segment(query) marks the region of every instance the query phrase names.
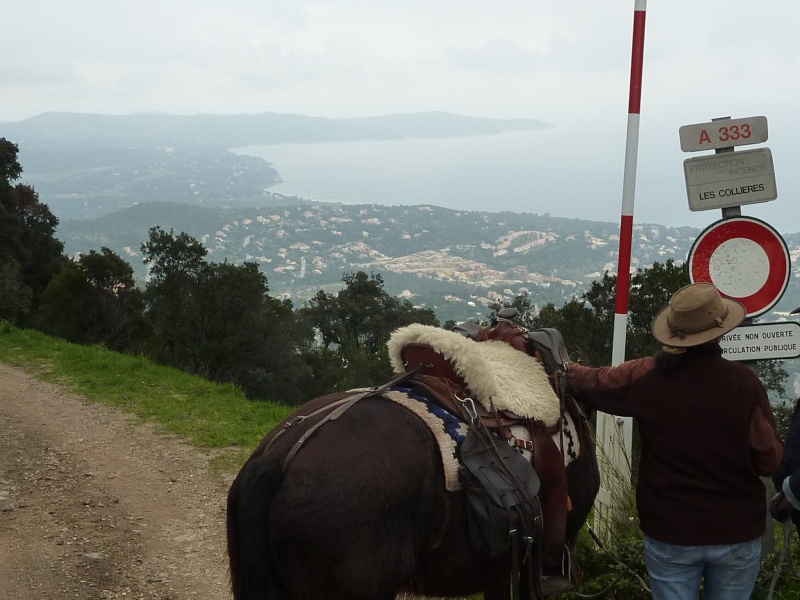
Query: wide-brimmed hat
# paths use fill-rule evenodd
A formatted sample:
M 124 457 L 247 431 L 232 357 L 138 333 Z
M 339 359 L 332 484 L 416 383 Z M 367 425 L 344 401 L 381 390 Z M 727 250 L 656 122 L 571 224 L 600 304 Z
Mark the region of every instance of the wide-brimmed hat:
M 721 296 L 716 287 L 709 283 L 693 283 L 682 288 L 673 294 L 668 305 L 655 316 L 651 329 L 656 340 L 665 345 L 676 347 L 688 347 L 702 344 L 721 336 L 738 326 L 746 316 L 746 308 L 738 301 Z

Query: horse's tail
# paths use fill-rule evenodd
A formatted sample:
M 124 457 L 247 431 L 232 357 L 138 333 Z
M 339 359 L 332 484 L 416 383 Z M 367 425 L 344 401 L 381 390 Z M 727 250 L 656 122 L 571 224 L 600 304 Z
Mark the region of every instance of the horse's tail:
M 232 593 L 235 600 L 279 600 L 284 597 L 277 577 L 269 536 L 268 518 L 271 505 L 281 478 L 281 460 L 270 460 L 260 457 L 247 462 L 231 485 L 227 502 L 227 539 Z

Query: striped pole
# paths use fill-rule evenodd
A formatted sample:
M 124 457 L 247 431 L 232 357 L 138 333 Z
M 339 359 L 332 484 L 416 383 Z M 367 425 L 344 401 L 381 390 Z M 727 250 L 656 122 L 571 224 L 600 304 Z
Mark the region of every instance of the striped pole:
M 619 252 L 613 344 L 612 349 L 612 364 L 617 365 L 625 360 L 625 349 L 630 278 L 633 220 L 640 117 L 646 5 L 646 0 L 635 0 L 628 117 L 623 181 Z
M 623 181 L 618 268 L 612 354 L 612 366 L 625 361 L 625 352 L 633 227 L 633 216 L 638 149 L 646 6 L 646 0 L 635 0 L 628 117 Z M 630 418 L 599 413 L 597 434 L 601 447 L 601 488 L 598 494 L 595 515 L 595 525 L 600 535 L 607 538 L 609 534 L 608 527 L 614 520 L 613 509 L 620 494 L 627 494 L 630 487 L 630 464 L 632 441 L 632 423 Z

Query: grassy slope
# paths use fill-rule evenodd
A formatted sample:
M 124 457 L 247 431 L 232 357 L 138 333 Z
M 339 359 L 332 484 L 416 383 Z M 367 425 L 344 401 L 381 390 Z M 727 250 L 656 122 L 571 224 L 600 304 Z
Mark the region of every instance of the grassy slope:
M 144 358 L 117 353 L 94 346 L 82 346 L 62 341 L 32 330 L 21 330 L 3 323 L 0 327 L 0 362 L 19 367 L 43 380 L 61 385 L 72 392 L 103 404 L 120 408 L 160 427 L 166 432 L 180 435 L 190 443 L 199 447 L 239 449 L 235 454 L 237 460 L 254 448 L 265 434 L 273 428 L 291 412 L 292 408 L 265 402 L 251 402 L 232 384 L 219 385 L 175 369 L 156 365 Z

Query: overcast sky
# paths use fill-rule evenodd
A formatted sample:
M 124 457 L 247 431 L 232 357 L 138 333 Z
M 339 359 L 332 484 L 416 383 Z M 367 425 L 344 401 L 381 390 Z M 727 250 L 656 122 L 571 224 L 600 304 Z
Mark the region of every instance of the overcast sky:
M 327 117 L 350 117 L 436 110 L 477 117 L 541 119 L 586 137 L 564 160 L 576 163 L 609 160 L 609 185 L 621 185 L 628 98 L 634 1 L 606 0 L 541 1 L 407 0 L 215 0 L 118 0 L 4 0 L 0 4 L 0 121 L 18 121 L 50 110 L 118 114 L 153 111 L 176 114 L 297 113 Z M 797 0 L 671 0 L 648 3 L 647 12 L 637 195 L 644 195 L 643 217 L 660 223 L 677 209 L 687 212 L 678 135 L 680 125 L 710 121 L 713 117 L 766 115 L 779 190 L 779 200 L 742 211 L 769 221 L 787 231 L 800 231 L 800 170 L 794 162 L 800 137 L 800 40 L 796 29 L 800 10 Z M 701 225 L 717 217 L 687 215 L 686 224 Z M 609 209 L 609 218 L 617 219 L 619 205 Z

